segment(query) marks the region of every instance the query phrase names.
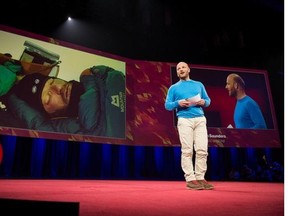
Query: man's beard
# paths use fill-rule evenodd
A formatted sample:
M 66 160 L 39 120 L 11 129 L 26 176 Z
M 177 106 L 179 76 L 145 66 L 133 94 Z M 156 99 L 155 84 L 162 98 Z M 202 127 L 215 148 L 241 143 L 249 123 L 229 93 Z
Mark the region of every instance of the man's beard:
M 230 91 L 230 97 L 236 97 L 237 95 L 236 89 L 235 91 L 234 89 Z
M 66 110 L 66 115 L 69 117 L 76 117 L 78 116 L 78 112 L 79 108 L 80 97 L 85 91 L 84 87 L 83 87 L 82 83 L 78 82 L 74 80 L 68 82 L 72 83 L 72 87 L 71 92 L 69 104 Z

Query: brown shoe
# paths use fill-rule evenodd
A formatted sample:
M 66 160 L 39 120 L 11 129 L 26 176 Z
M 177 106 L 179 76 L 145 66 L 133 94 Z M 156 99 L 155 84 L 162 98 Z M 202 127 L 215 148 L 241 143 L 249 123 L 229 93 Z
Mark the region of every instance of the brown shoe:
M 204 188 L 204 186 L 200 184 L 200 183 L 195 180 L 193 180 L 186 183 L 186 185 L 187 189 L 198 190 L 203 190 Z
M 210 190 L 214 189 L 214 187 L 211 183 L 210 185 L 206 180 L 197 180 L 198 183 L 203 186 L 205 190 Z

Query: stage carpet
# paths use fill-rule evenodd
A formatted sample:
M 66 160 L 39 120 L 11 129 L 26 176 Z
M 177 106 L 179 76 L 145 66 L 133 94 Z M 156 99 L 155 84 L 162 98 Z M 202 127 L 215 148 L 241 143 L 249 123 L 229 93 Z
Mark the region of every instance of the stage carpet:
M 215 185 L 215 190 L 206 190 L 196 191 L 186 189 L 185 181 L 149 181 L 135 180 L 131 181 L 127 180 L 24 180 L 0 179 L 0 206 L 1 216 L 8 215 L 13 215 L 14 212 L 19 211 L 23 213 L 18 215 L 60 215 L 99 216 L 103 215 L 116 216 L 128 216 L 132 215 L 139 216 L 161 216 L 165 215 L 182 216 L 186 215 L 199 216 L 217 216 L 215 215 L 228 216 L 280 216 L 284 215 L 284 183 L 250 182 L 231 182 L 219 181 L 209 182 Z

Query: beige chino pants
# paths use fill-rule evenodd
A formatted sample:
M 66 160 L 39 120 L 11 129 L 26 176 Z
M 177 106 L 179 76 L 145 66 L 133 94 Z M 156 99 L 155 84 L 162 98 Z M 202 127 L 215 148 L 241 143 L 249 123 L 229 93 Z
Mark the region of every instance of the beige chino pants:
M 206 117 L 202 117 L 190 118 L 178 118 L 178 125 L 177 125 L 181 147 L 181 165 L 184 175 L 186 182 L 194 180 L 201 180 L 205 179 L 205 174 L 207 170 L 208 145 L 208 138 L 206 122 Z M 193 158 L 194 152 L 195 154 L 195 158 Z

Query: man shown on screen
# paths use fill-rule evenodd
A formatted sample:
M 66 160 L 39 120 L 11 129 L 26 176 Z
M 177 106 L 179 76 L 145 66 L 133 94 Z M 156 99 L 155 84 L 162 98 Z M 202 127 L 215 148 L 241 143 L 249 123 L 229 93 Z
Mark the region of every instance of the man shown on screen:
M 16 84 L 12 91 L 9 102 L 9 106 L 14 113 L 26 123 L 28 129 L 73 133 L 88 135 L 104 136 L 118 138 L 125 138 L 125 77 L 123 73 L 106 66 L 98 65 L 100 66 L 94 66 L 83 71 L 80 77 L 80 82 L 74 81 L 67 81 L 54 77 L 45 76 L 39 73 L 28 74 Z
M 260 108 L 256 101 L 251 98 L 250 96 L 246 95 L 245 90 L 245 84 L 244 80 L 237 74 L 233 73 L 227 76 L 225 89 L 226 88 L 228 91 L 228 93 L 230 97 L 234 97 L 237 101 L 234 111 L 234 119 L 235 127 L 238 128 L 264 129 L 267 129 L 266 123 Z

